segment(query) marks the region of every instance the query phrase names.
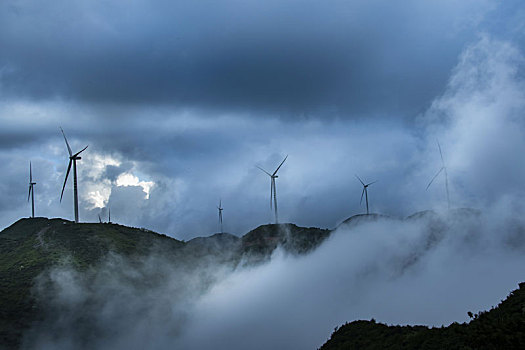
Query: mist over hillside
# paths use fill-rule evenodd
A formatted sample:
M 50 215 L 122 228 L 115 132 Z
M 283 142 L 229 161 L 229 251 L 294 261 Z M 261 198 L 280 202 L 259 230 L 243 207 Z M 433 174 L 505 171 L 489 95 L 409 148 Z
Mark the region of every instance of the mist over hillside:
M 298 255 L 279 243 L 266 260 L 251 264 L 239 263 L 250 256 L 233 261 L 223 258 L 229 248 L 222 249 L 219 264 L 212 254 L 203 255 L 196 262 L 187 254 L 188 264 L 177 258 L 154 252 L 138 258 L 111 253 L 87 271 L 66 262 L 48 269 L 37 278 L 33 291 L 37 299 L 45 305 L 45 317 L 24 334 L 22 347 L 27 349 L 98 348 L 131 349 L 149 348 L 222 349 L 292 349 L 317 348 L 326 341 L 334 327 L 356 319 L 373 319 L 389 324 L 419 324 L 437 326 L 468 320 L 467 311 L 475 312 L 490 308 L 503 298 L 524 279 L 522 268 L 525 262 L 525 222 L 496 207 L 490 211 L 454 210 L 449 213 L 423 212 L 405 219 L 379 216 L 356 218 L 339 226 L 317 248 Z M 285 238 L 289 227 L 284 224 L 282 233 Z M 232 249 L 238 245 L 238 239 L 233 239 Z M 514 203 L 516 210 L 522 204 Z

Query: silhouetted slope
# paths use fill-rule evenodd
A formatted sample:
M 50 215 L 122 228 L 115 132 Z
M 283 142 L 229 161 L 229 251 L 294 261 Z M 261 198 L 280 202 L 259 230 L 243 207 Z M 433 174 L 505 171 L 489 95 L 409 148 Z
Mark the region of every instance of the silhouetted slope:
M 220 249 L 229 249 L 236 248 L 236 246 L 239 242 L 239 237 L 228 233 L 217 233 L 207 237 L 197 237 L 190 240 L 186 242 L 188 246 L 196 246 L 200 248 L 208 248 L 213 251 Z
M 193 259 L 204 261 L 211 257 L 221 263 L 235 263 L 238 259 L 238 252 L 241 239 L 234 235 L 227 233 L 218 233 L 207 237 L 196 237 L 187 242 L 184 248 L 185 253 Z
M 240 251 L 244 262 L 250 264 L 263 262 L 269 259 L 273 251 L 280 245 L 286 252 L 294 254 L 304 254 L 314 249 L 321 244 L 323 240 L 327 238 L 331 232 L 330 230 L 311 227 L 307 228 L 299 227 L 293 224 L 288 223 L 286 224 L 274 224 L 262 225 L 251 231 L 242 237 Z
M 386 215 L 373 213 L 371 214 L 357 214 L 350 217 L 346 219 L 340 224 L 337 226 L 339 227 L 343 225 L 354 225 L 361 224 L 365 222 L 373 222 L 382 219 L 388 219 L 392 217 Z
M 338 227 L 345 225 L 355 225 L 383 220 L 406 221 L 411 221 L 423 219 L 431 221 L 443 221 L 444 216 L 448 219 L 458 219 L 460 220 L 473 217 L 478 217 L 481 215 L 481 211 L 471 208 L 454 208 L 440 216 L 439 214 L 432 210 L 426 210 L 414 213 L 405 218 L 398 217 L 375 213 L 367 214 L 356 214 L 346 219 L 338 225 Z
M 164 263 L 168 263 L 186 274 L 197 273 L 204 288 L 214 282 L 213 268 L 221 266 L 232 269 L 242 260 L 244 264 L 257 263 L 268 259 L 279 244 L 283 246 L 286 251 L 299 254 L 307 252 L 319 245 L 323 239 L 329 235 L 330 231 L 312 228 L 303 228 L 290 224 L 261 226 L 240 238 L 230 234 L 216 234 L 209 237 L 198 237 L 185 243 L 145 229 L 132 228 L 116 224 L 82 223 L 78 224 L 62 219 L 33 218 L 22 219 L 0 232 L 0 347 L 13 348 L 17 347 L 24 332 L 31 324 L 42 319 L 44 305 L 39 304 L 32 294 L 32 288 L 37 277 L 52 267 L 66 265 L 80 271 L 94 273 L 110 254 L 125 257 L 127 263 L 139 265 L 148 257 L 154 256 Z M 146 285 L 159 276 L 148 275 L 149 281 L 137 281 Z
M 161 254 L 172 255 L 185 244 L 177 240 L 142 229 L 131 228 L 115 224 L 77 224 L 61 219 L 32 218 L 34 219 L 21 219 L 0 233 L 0 344 L 13 348 L 18 342 L 20 335 L 39 314 L 39 310 L 31 293 L 31 288 L 36 277 L 50 266 L 66 262 L 79 269 L 83 269 L 96 264 L 110 251 L 131 258 L 145 256 L 153 250 Z
M 488 311 L 477 314 L 471 322 L 461 324 L 453 323 L 447 327 L 437 328 L 429 328 L 425 326 L 389 326 L 373 321 L 356 321 L 346 324 L 335 330 L 329 339 L 319 350 L 379 349 L 525 349 L 525 283 L 520 283 L 519 288 L 511 293 L 508 297 L 495 308 Z

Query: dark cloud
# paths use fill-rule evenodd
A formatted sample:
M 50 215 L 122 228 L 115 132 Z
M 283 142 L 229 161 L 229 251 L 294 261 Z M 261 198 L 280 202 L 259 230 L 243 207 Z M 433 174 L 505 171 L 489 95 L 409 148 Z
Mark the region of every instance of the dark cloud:
M 43 6 L 37 3 L 8 1 L 2 4 L 0 35 L 0 67 L 7 67 L 1 77 L 4 94 L 42 99 L 60 97 L 91 103 L 118 104 L 163 104 L 227 110 L 249 110 L 270 111 L 284 115 L 309 115 L 322 113 L 328 115 L 413 114 L 423 111 L 435 95 L 440 93 L 465 42 L 474 39 L 478 30 L 486 28 L 485 16 L 491 16 L 494 2 L 433 2 L 422 5 L 415 1 L 394 5 L 387 1 L 369 2 L 272 1 L 263 5 L 256 2 L 192 2 L 137 1 L 132 6 L 122 0 L 107 5 L 60 1 Z
M 124 167 L 120 166 L 107 165 L 105 170 L 103 176 L 102 174 L 103 177 L 108 179 L 111 181 L 116 181 L 118 176 L 119 175 L 123 172 L 125 172 L 131 169 L 131 166 Z
M 125 6 L 117 2 L 108 7 L 67 2 L 36 8 L 32 2 L 3 3 L 0 39 L 7 44 L 0 57 L 12 60 L 1 70 L 3 95 L 0 101 L 0 154 L 5 164 L 1 222 L 4 226 L 29 213 L 25 196 L 28 160 L 35 161 L 37 215 L 71 217 L 72 185 L 68 182 L 62 203 L 58 202 L 67 164 L 67 151 L 58 127 L 62 125 L 74 150 L 90 144 L 78 165 L 82 221 L 98 221 L 97 215 L 110 205 L 116 222 L 148 228 L 185 239 L 217 231 L 216 203 L 222 198 L 226 230 L 239 235 L 272 219 L 269 204 L 269 179 L 254 166 L 274 168 L 286 154 L 291 155 L 281 170 L 277 185 L 280 219 L 308 226 L 332 227 L 349 216 L 365 210 L 359 203 L 361 188 L 354 174 L 378 182 L 369 189 L 371 210 L 401 216 L 445 204 L 444 182 L 441 177 L 425 192 L 425 186 L 441 165 L 435 139 L 441 142 L 448 167 L 453 206 L 477 206 L 522 192 L 520 180 L 525 171 L 517 160 L 523 151 L 523 48 L 520 37 L 509 28 L 483 34 L 475 28 L 489 29 L 507 17 L 512 24 L 522 13 L 488 2 L 471 11 L 472 4 L 441 3 L 395 7 L 378 2 L 302 7 L 295 3 L 272 4 L 269 8 L 243 5 L 235 12 L 228 8 L 191 4 L 176 11 L 171 7 L 151 9 L 150 16 L 139 16 L 148 4 L 138 2 L 116 17 L 109 16 Z M 130 80 L 150 75 L 150 69 L 165 69 L 163 65 L 114 67 L 113 52 L 126 52 L 122 59 L 136 60 L 135 50 L 158 45 L 159 60 L 169 59 L 165 34 L 175 23 L 187 33 L 180 40 L 193 49 L 187 52 L 196 71 L 187 70 L 193 83 L 214 92 L 215 96 L 183 104 L 141 99 L 128 103 L 107 90 L 115 80 L 112 74 L 128 74 Z M 321 68 L 274 86 L 283 105 L 308 89 L 319 90 L 304 99 L 318 110 L 290 119 L 263 106 L 241 111 L 239 105 L 267 98 L 255 90 L 294 69 L 304 70 L 319 61 L 339 73 L 350 67 L 367 83 L 350 93 L 341 84 L 336 91 L 342 94 L 374 105 L 360 118 L 325 118 L 340 112 L 335 105 L 328 109 L 318 96 L 334 96 L 329 87 L 336 79 Z M 73 87 L 35 99 L 27 98 L 34 78 L 17 94 L 10 80 L 17 71 L 13 65 L 56 65 L 61 70 L 39 69 L 53 91 L 56 79 L 65 79 L 80 87 L 88 80 L 67 73 L 81 74 L 85 64 L 104 68 L 105 81 L 91 80 L 107 101 L 86 98 Z M 389 99 L 398 101 L 403 89 L 419 104 L 431 106 L 418 115 L 393 113 L 377 118 L 374 108 L 390 110 Z M 394 81 L 397 77 L 426 80 L 426 87 L 410 84 L 377 84 L 377 80 Z M 210 108 L 209 102 L 223 94 L 231 94 L 228 107 Z M 230 69 L 245 70 L 242 76 L 252 87 L 237 85 L 235 76 L 228 78 Z M 42 47 L 42 59 L 21 55 L 38 45 Z M 58 16 L 55 22 L 47 20 L 48 13 L 59 14 L 58 5 L 69 16 Z M 126 187 L 117 181 L 123 175 L 137 178 Z M 129 84 L 130 89 L 151 89 L 151 84 Z M 295 57 L 282 66 L 268 67 L 286 57 Z M 437 88 L 428 101 L 418 93 Z M 505 189 L 493 185 L 500 182 L 499 173 L 505 173 Z M 152 182 L 148 199 L 143 187 Z M 207 12 L 209 21 L 194 19 Z M 172 81 L 161 74 L 169 91 Z M 57 60 L 48 60 L 47 53 L 55 52 Z M 347 53 L 350 61 L 335 62 Z M 57 35 L 58 28 L 75 28 Z M 375 24 L 382 19 L 388 31 Z M 306 84 L 310 76 L 320 83 Z M 354 6 L 352 11 L 342 11 L 343 6 Z M 211 40 L 224 34 L 224 41 Z M 437 29 L 446 20 L 451 25 Z M 117 37 L 122 44 L 110 45 Z M 84 40 L 73 40 L 80 32 Z M 386 98 L 366 99 L 384 94 Z M 353 49 L 343 52 L 347 44 Z

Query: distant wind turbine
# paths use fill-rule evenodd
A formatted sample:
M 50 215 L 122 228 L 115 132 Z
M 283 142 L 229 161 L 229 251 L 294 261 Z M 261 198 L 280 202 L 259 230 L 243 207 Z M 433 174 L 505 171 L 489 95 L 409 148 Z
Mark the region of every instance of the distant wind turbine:
M 437 143 L 442 163 L 442 167 L 440 169 L 432 179 L 427 186 L 427 190 L 436 178 L 441 172 L 444 172 L 445 176 L 445 186 L 447 198 L 447 203 L 449 211 L 450 209 L 449 186 L 448 185 L 448 176 L 442 152 L 439 142 L 438 140 Z
M 364 195 L 365 195 L 366 203 L 366 207 L 367 215 L 369 215 L 369 208 L 368 197 L 367 188 L 371 185 L 377 182 L 378 181 L 374 181 L 370 183 L 366 184 L 356 175 L 355 175 L 358 180 L 359 180 L 363 187 L 362 195 L 361 196 L 360 205 L 362 204 L 363 196 Z
M 220 230 L 221 235 L 223 232 L 223 218 L 222 213 L 223 209 L 222 206 L 222 202 L 220 199 L 219 206 L 217 207 L 219 216 Z
M 271 174 L 262 168 L 258 166 L 257 167 L 265 173 L 270 176 L 271 180 L 271 184 L 270 203 L 270 207 L 272 210 L 272 196 L 273 198 L 273 205 L 275 216 L 275 222 L 277 225 L 278 221 L 277 199 L 276 196 L 276 186 L 275 179 L 278 178 L 277 173 L 280 168 L 286 160 L 288 156 L 288 154 L 272 174 Z
M 72 164 L 73 166 L 73 174 L 74 178 L 73 182 L 74 192 L 74 204 L 75 222 L 77 223 L 79 222 L 78 211 L 78 197 L 77 182 L 76 161 L 82 159 L 78 155 L 83 152 L 88 146 L 87 146 L 77 153 L 73 154 L 64 132 L 62 128 L 60 129 L 64 137 L 65 142 L 68 150 L 69 156 L 69 162 L 61 194 L 60 201 L 62 200 L 63 194 L 68 177 Z
M 34 218 L 35 217 L 34 204 L 34 185 L 36 185 L 36 182 L 33 182 L 32 177 L 32 170 L 31 161 L 30 164 L 30 175 L 29 184 L 28 203 L 31 196 L 32 208 L 32 216 L 30 217 Z
M 101 225 L 103 223 L 101 218 L 100 215 L 101 214 L 98 214 L 99 222 Z
M 111 212 L 109 207 L 108 210 L 108 223 L 111 223 Z

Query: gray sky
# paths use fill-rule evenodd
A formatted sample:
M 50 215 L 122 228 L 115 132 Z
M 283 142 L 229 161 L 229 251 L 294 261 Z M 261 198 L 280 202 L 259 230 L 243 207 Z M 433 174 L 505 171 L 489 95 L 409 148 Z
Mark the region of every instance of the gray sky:
M 523 194 L 525 140 L 523 66 L 525 10 L 519 1 L 408 1 L 400 5 L 385 1 L 220 1 L 117 1 L 98 3 L 87 1 L 6 1 L 0 5 L 0 158 L 4 167 L 0 177 L 0 224 L 2 228 L 31 212 L 27 199 L 29 160 L 33 161 L 37 215 L 73 219 L 72 182 L 68 182 L 62 203 L 58 202 L 67 164 L 67 151 L 58 127 L 62 125 L 75 151 L 89 144 L 79 164 L 80 220 L 94 221 L 110 207 L 113 221 L 132 226 L 145 227 L 183 239 L 217 232 L 217 203 L 221 197 L 226 230 L 239 235 L 272 219 L 269 207 L 269 178 L 254 166 L 272 170 L 288 154 L 277 181 L 280 219 L 305 226 L 334 227 L 338 222 L 365 209 L 359 206 L 360 188 L 354 173 L 368 181 L 379 180 L 369 190 L 372 211 L 399 216 L 445 205 L 444 179 L 440 176 L 427 192 L 424 187 L 441 166 L 436 139 L 441 143 L 448 168 L 453 206 L 482 206 Z

